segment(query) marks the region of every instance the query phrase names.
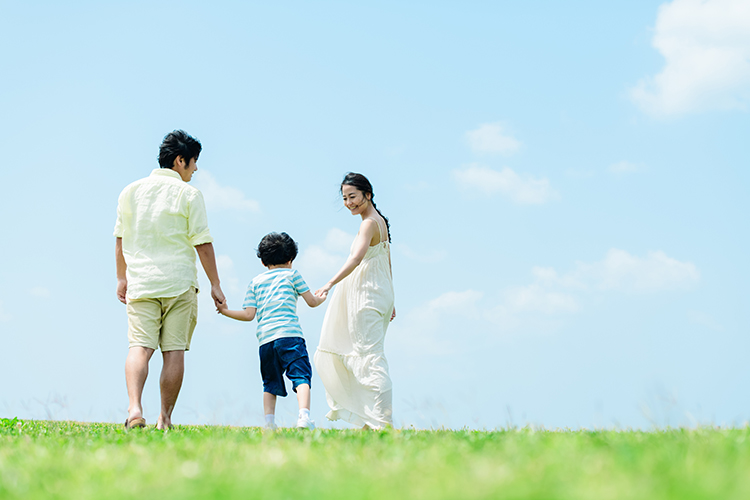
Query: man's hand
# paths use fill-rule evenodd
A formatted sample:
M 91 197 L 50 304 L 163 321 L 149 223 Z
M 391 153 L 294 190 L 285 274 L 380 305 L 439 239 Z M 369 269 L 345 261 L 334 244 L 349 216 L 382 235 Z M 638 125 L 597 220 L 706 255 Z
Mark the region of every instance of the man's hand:
M 195 247 L 202 265 L 211 285 L 211 295 L 218 309 L 219 304 L 225 303 L 226 299 L 221 289 L 216 262 L 214 249 L 212 243 L 205 243 Z
M 124 304 L 126 304 L 127 284 L 127 275 L 126 273 L 127 265 L 124 258 L 122 244 L 122 238 L 118 237 L 116 239 L 116 271 L 117 281 L 116 294 L 118 299 Z
M 211 295 L 213 299 L 218 311 L 219 306 L 226 303 L 226 299 L 221 289 L 220 285 L 212 285 L 211 290 Z
M 127 284 L 127 279 L 118 279 L 116 290 L 117 299 L 124 304 L 126 304 Z

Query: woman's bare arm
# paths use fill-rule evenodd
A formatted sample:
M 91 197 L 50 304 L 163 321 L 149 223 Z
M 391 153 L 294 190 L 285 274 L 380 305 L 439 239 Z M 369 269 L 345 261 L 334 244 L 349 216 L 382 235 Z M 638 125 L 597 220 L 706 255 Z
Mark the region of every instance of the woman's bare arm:
M 333 286 L 345 278 L 360 264 L 366 253 L 370 243 L 377 229 L 377 224 L 374 220 L 367 219 L 361 223 L 360 230 L 355 239 L 350 255 L 345 263 L 329 282 L 323 287 L 315 292 L 316 295 L 324 298 Z

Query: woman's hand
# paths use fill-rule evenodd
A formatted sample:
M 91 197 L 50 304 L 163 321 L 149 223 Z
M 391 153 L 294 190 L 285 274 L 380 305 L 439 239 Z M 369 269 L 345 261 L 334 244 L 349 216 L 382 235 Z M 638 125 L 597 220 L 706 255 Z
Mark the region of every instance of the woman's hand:
M 327 297 L 328 293 L 332 287 L 333 286 L 329 283 L 328 282 L 325 286 L 317 290 L 314 294 L 316 296 L 321 298 L 325 300 Z
M 391 316 L 390 321 L 393 321 L 395 319 L 396 315 L 396 310 L 394 305 L 393 311 Z

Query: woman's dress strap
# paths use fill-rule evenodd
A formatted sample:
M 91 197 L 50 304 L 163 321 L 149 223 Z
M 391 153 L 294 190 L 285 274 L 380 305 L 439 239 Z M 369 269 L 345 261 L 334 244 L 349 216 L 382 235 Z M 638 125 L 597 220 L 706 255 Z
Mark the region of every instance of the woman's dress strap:
M 367 219 L 375 221 L 378 228 L 379 236 L 378 240 L 380 244 L 381 243 L 385 241 L 385 240 L 382 239 L 383 235 L 381 228 L 379 219 L 372 217 L 370 217 Z

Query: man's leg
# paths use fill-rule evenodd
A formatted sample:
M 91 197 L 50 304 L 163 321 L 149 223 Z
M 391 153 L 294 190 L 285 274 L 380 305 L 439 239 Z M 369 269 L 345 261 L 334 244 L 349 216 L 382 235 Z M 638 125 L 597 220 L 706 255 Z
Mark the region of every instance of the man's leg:
M 149 348 L 136 346 L 129 349 L 125 367 L 126 382 L 129 400 L 128 415 L 128 421 L 138 418 L 142 418 L 143 414 L 142 405 L 142 394 L 144 386 L 148 373 L 148 364 L 154 350 Z
M 169 351 L 163 353 L 163 366 L 160 379 L 161 399 L 161 412 L 157 422 L 157 429 L 167 429 L 172 426 L 171 419 L 171 415 L 180 391 L 184 374 L 184 351 Z

